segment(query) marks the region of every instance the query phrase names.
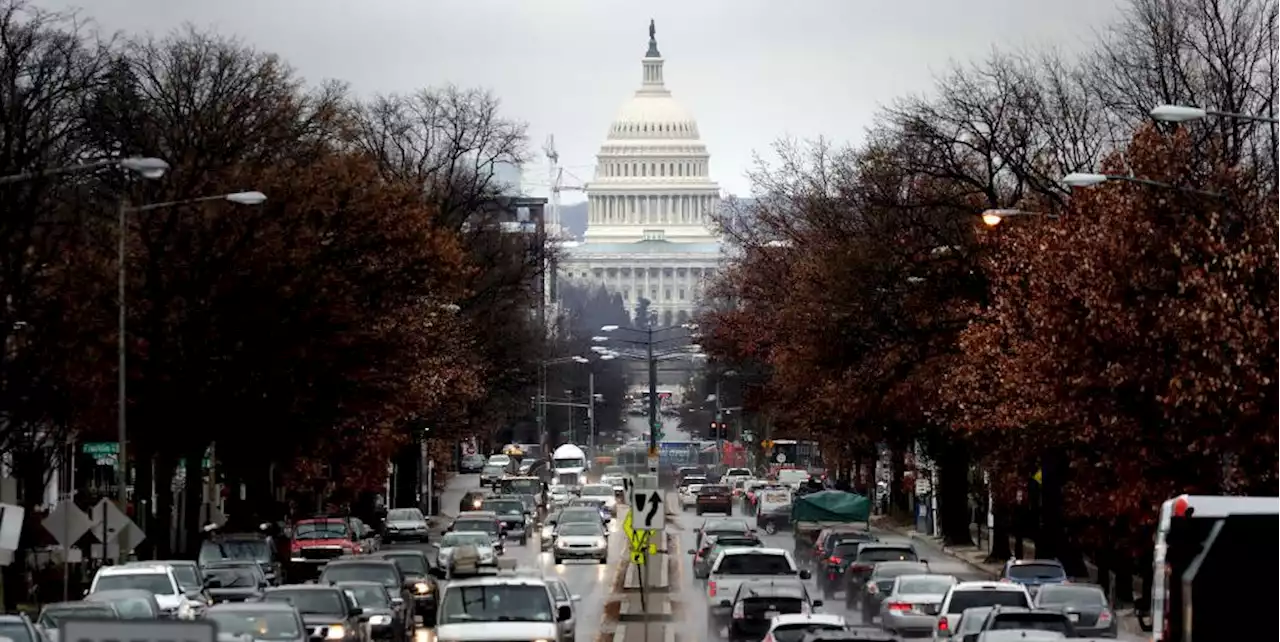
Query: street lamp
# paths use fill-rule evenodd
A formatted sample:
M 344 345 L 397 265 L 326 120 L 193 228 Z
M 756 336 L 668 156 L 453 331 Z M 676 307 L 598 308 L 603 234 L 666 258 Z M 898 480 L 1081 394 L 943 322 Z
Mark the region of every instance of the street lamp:
M 0 184 L 9 184 L 28 181 L 40 178 L 87 171 L 108 167 L 119 167 L 136 173 L 148 180 L 161 179 L 171 166 L 162 159 L 151 157 L 129 157 L 120 159 L 108 159 L 79 164 L 0 177 Z
M 601 333 L 612 333 L 623 329 L 637 334 L 644 338 L 634 339 L 619 339 L 625 342 L 645 346 L 646 350 L 644 359 L 648 362 L 648 378 L 649 395 L 648 406 L 649 436 L 649 456 L 652 466 L 650 473 L 658 474 L 655 464 L 658 450 L 658 435 L 660 423 L 658 408 L 657 381 L 657 371 L 658 355 L 654 351 L 654 346 L 673 341 L 687 340 L 687 336 L 678 336 L 665 339 L 655 339 L 655 334 L 675 330 L 688 330 L 681 326 L 656 328 L 651 324 L 643 329 L 621 328 L 617 325 L 605 325 L 600 328 Z M 601 346 L 594 346 L 592 351 L 602 354 L 607 353 L 608 349 Z M 688 347 L 698 351 L 700 346 L 691 343 Z
M 1071 187 L 1092 187 L 1110 181 L 1121 181 L 1204 196 L 1219 198 L 1223 195 L 1219 193 L 1177 186 L 1172 184 L 1129 176 L 1109 174 L 1073 172 L 1063 177 L 1060 182 Z
M 1239 113 L 1215 111 L 1191 106 L 1165 104 L 1154 107 L 1149 113 L 1152 118 L 1158 121 L 1174 123 L 1180 123 L 1200 120 L 1210 116 L 1275 124 L 1280 122 L 1274 118 Z
M 1005 218 L 1017 216 L 1034 216 L 1052 219 L 1057 219 L 1058 215 L 1013 209 L 989 209 L 982 212 L 981 217 L 983 223 L 990 227 L 994 227 L 1000 224 Z
M 127 351 L 127 258 L 126 247 L 128 215 L 183 205 L 217 201 L 225 201 L 241 205 L 257 205 L 265 202 L 266 196 L 260 191 L 247 191 L 156 203 L 137 206 L 130 206 L 122 199 L 118 207 L 118 401 L 118 451 L 117 457 L 118 499 L 121 511 L 126 511 L 128 499 L 127 484 Z M 169 165 L 162 160 L 142 158 L 119 161 L 119 166 L 138 172 L 145 178 L 155 179 L 162 175 Z M 127 532 L 122 530 L 119 545 L 121 559 L 127 554 Z

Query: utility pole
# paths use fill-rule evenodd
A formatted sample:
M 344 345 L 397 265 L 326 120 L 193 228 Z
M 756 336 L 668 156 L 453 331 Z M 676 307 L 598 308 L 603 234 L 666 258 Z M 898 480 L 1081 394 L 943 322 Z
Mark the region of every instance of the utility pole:
M 646 336 L 647 358 L 649 370 L 649 402 L 648 413 L 650 425 L 649 442 L 649 458 L 658 457 L 658 436 L 660 428 L 660 416 L 658 410 L 657 387 L 657 361 L 654 355 L 654 328 L 650 321 L 646 329 Z M 650 473 L 657 474 L 657 470 L 651 468 Z
M 592 457 L 596 457 L 595 447 L 596 431 L 594 406 L 595 406 L 594 370 L 592 368 L 589 372 L 589 385 L 587 406 L 588 436 L 588 451 Z
M 724 445 L 723 424 L 722 385 L 723 378 L 718 372 L 715 384 L 715 435 L 717 446 L 717 464 L 723 464 L 723 453 Z

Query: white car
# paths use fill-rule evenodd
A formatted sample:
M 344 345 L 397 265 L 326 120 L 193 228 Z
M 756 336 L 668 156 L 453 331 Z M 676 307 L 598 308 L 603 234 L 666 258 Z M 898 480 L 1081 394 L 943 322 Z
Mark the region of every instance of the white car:
M 553 554 L 556 565 L 567 559 L 595 559 L 600 564 L 608 564 L 608 535 L 599 523 L 583 522 L 572 522 L 561 525 L 556 529 Z
M 744 482 L 754 478 L 754 474 L 747 468 L 729 468 L 724 474 L 721 479 L 721 483 L 735 489 L 738 482 Z
M 761 642 L 800 642 L 808 633 L 816 631 L 837 631 L 844 630 L 846 626 L 846 619 L 839 615 L 820 613 L 806 613 L 802 614 L 784 614 L 774 617 L 771 622 L 769 631 Z
M 606 473 L 601 476 L 600 483 L 612 486 L 614 494 L 623 494 L 626 490 L 626 475 L 623 473 Z
M 973 581 L 954 584 L 947 592 L 941 603 L 936 627 L 933 636 L 934 641 L 949 640 L 962 613 L 968 608 L 1002 606 L 1030 608 L 1032 603 L 1031 597 L 1027 589 L 1021 584 L 1002 582 Z
M 489 457 L 485 465 L 508 467 L 512 461 L 510 456 L 505 454 L 494 454 Z
M 611 484 L 590 484 L 583 486 L 579 494 L 580 498 L 586 498 L 603 500 L 604 504 L 609 510 L 611 515 L 617 517 L 617 498 Z
M 142 589 L 154 594 L 158 605 L 167 617 L 181 619 L 194 619 L 196 612 L 197 603 L 186 597 L 181 590 L 171 567 L 163 564 L 154 565 L 128 565 L 100 568 L 94 577 L 86 595 L 104 591 L 126 589 Z
M 497 554 L 491 534 L 481 531 L 457 531 L 444 534 L 439 542 L 437 550 L 437 565 L 444 569 L 450 569 L 453 555 L 457 547 L 468 544 L 475 547 L 478 558 L 478 566 L 497 568 Z
M 573 633 L 560 628 L 560 624 L 573 618 L 570 607 L 557 605 L 545 580 L 534 576 L 501 575 L 452 580 L 444 586 L 439 604 L 433 639 L 450 642 L 487 642 L 505 640 L 539 640 L 549 642 L 573 642 Z
M 696 505 L 696 500 L 698 493 L 704 485 L 708 483 L 705 477 L 692 477 L 687 477 L 682 481 L 682 485 L 678 490 L 677 496 L 682 511 L 688 507 Z

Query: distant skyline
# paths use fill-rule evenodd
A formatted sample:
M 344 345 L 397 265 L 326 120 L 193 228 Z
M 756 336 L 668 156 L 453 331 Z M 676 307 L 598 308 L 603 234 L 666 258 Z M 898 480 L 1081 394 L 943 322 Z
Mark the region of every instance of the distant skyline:
M 310 84 L 339 78 L 360 95 L 402 93 L 445 84 L 488 88 L 503 101 L 503 114 L 529 123 L 531 162 L 524 167 L 525 191 L 541 197 L 547 194 L 547 164 L 540 148 L 552 133 L 570 182 L 590 181 L 596 153 L 617 110 L 638 86 L 650 19 L 655 20 L 668 88 L 695 115 L 711 156 L 711 173 L 728 194 L 749 195 L 747 172 L 755 152 L 767 155 L 771 144 L 780 137 L 812 138 L 824 136 L 838 142 L 858 142 L 879 108 L 907 94 L 930 92 L 933 77 L 952 61 L 984 59 L 994 48 L 1055 47 L 1070 52 L 1084 50 L 1121 11 L 1116 0 L 1079 0 L 1069 3 L 1044 0 L 866 4 L 847 0 L 805 0 L 787 5 L 765 0 L 653 0 L 644 3 L 602 0 L 223 0 L 35 0 L 34 5 L 53 10 L 76 8 L 107 31 L 166 33 L 187 22 L 237 37 L 250 46 L 282 55 Z M 581 201 L 581 193 L 563 192 L 563 202 Z

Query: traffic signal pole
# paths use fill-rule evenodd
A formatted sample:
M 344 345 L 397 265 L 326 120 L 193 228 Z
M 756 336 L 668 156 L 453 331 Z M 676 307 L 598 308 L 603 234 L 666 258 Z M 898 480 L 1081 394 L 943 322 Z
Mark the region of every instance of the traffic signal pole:
M 723 415 L 723 409 L 721 397 L 722 391 L 722 378 L 717 376 L 715 387 L 715 435 L 717 446 L 717 464 L 722 465 L 723 463 L 724 434 Z
M 649 402 L 648 406 L 649 428 L 649 456 L 651 460 L 658 455 L 658 436 L 660 428 L 660 416 L 658 410 L 657 385 L 657 361 L 654 355 L 654 330 L 651 323 L 647 328 L 647 338 L 646 343 L 649 374 Z M 659 473 L 655 467 L 650 466 L 650 473 L 655 474 Z

